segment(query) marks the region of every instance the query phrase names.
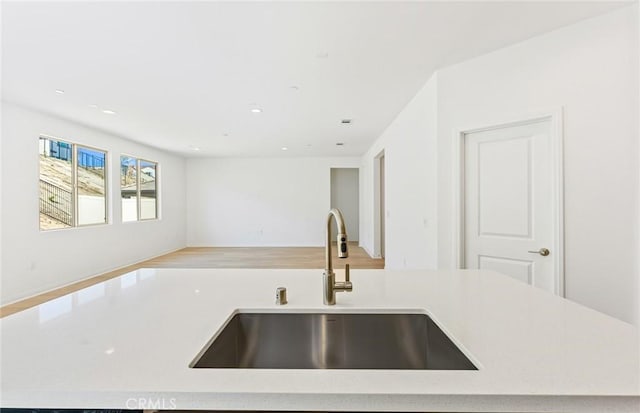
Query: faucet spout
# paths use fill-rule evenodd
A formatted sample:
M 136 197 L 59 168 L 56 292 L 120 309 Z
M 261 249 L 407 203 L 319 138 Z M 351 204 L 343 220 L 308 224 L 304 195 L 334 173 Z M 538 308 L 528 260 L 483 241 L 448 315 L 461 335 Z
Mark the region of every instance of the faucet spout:
M 348 253 L 347 234 L 344 219 L 340 210 L 335 207 L 329 211 L 326 224 L 326 235 L 325 256 L 326 260 L 325 271 L 323 275 L 324 295 L 323 300 L 325 305 L 335 305 L 336 301 L 335 296 L 336 292 L 345 291 L 352 292 L 352 285 L 349 279 L 349 265 L 347 264 L 345 268 L 345 282 L 336 282 L 332 264 L 331 223 L 335 218 L 338 229 L 337 240 L 338 258 L 348 258 Z

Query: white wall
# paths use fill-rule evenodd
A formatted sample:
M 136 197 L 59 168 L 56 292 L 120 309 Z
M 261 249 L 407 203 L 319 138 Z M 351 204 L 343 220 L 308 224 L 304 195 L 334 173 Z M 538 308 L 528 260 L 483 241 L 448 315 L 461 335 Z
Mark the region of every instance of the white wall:
M 324 246 L 326 217 L 330 207 L 330 168 L 335 167 L 359 167 L 359 158 L 204 158 L 187 160 L 187 240 L 189 246 Z
M 2 291 L 0 299 L 3 304 L 174 250 L 185 246 L 185 160 L 179 157 L 80 125 L 3 102 L 2 113 L 2 190 L 3 194 L 2 217 Z M 104 225 L 53 231 L 39 232 L 38 181 L 38 139 L 41 133 L 107 150 L 109 166 L 109 225 Z M 160 193 L 162 200 L 162 219 L 157 221 L 122 223 L 120 218 L 119 175 L 119 155 L 125 153 L 159 161 L 161 170 Z
M 638 312 L 636 320 L 636 325 L 640 325 L 640 254 L 637 254 L 637 265 L 639 273 L 637 283 L 637 290 Z M 639 23 L 637 24 L 638 44 L 640 46 L 640 7 L 637 7 L 637 20 Z M 636 237 L 636 241 L 640 246 L 640 219 L 638 219 L 638 227 Z M 638 129 L 640 132 L 640 108 L 638 108 Z M 640 51 L 636 59 L 637 65 L 640 66 Z M 640 96 L 640 80 L 638 83 L 638 96 Z M 640 184 L 640 176 L 639 174 L 638 179 L 639 186 Z M 638 168 L 638 173 L 640 174 L 640 167 Z M 638 149 L 640 150 L 640 145 L 638 145 Z M 640 159 L 640 152 L 638 155 Z M 639 361 L 639 368 L 640 366 L 640 359 Z M 638 191 L 640 192 L 640 186 Z
M 4 189 L 2 183 L 2 178 L 3 174 L 2 172 L 3 144 L 4 138 L 0 134 L 0 288 L 2 285 L 1 281 L 3 278 L 2 266 L 3 258 L 2 237 L 3 225 L 2 226 L 3 218 L 2 208 L 3 202 L 3 195 Z M 3 108 L 4 102 L 0 101 L 0 125 L 4 124 L 3 123 Z M 0 88 L 3 77 L 2 76 L 2 53 L 0 53 Z M 2 34 L 3 30 L 0 30 L 0 44 L 2 44 Z M 0 7 L 0 22 L 2 17 L 2 7 Z M 0 298 L 0 302 L 2 302 L 1 297 Z
M 565 221 L 566 293 L 568 298 L 629 322 L 638 323 L 638 268 L 639 190 L 638 13 L 636 4 L 529 40 L 457 65 L 439 70 L 394 121 L 362 159 L 361 243 L 368 251 L 373 251 L 373 157 L 384 149 L 387 161 L 387 268 L 400 268 L 404 266 L 414 268 L 453 268 L 455 264 L 452 234 L 454 230 L 452 173 L 453 131 L 460 128 L 470 128 L 543 110 L 564 108 Z
M 4 189 L 2 181 L 3 175 L 3 164 L 2 160 L 4 155 L 3 154 L 3 145 L 4 139 L 3 135 L 0 130 L 0 287 L 2 287 L 3 273 L 2 269 L 3 255 L 3 243 L 2 239 L 3 227 L 2 223 L 3 221 L 3 197 Z M 0 125 L 3 125 L 4 102 L 0 101 Z M 0 70 L 0 80 L 1 78 L 1 68 Z M 2 301 L 1 296 L 0 298 L 0 304 Z M 1 16 L 1 10 L 0 13 Z
M 636 322 L 638 299 L 637 294 L 639 245 L 636 234 L 639 213 L 638 194 L 638 17 L 635 5 L 562 29 L 440 71 L 438 87 L 439 181 L 439 261 L 442 268 L 453 268 L 451 236 L 452 232 L 452 129 L 476 125 L 481 126 L 495 119 L 522 115 L 534 111 L 562 107 L 564 111 L 565 235 L 566 297 L 629 322 Z
M 360 244 L 371 255 L 376 255 L 374 227 L 375 212 L 374 187 L 375 183 L 374 159 L 384 148 L 385 156 L 386 223 L 385 267 L 389 269 L 410 268 L 436 269 L 437 265 L 437 143 L 436 136 L 437 114 L 436 106 L 437 90 L 437 77 L 433 76 L 372 146 L 362 158 L 361 174 L 361 209 Z
M 331 207 L 340 209 L 343 215 L 349 241 L 359 241 L 359 168 L 331 168 Z M 332 240 L 337 234 L 337 225 L 334 219 L 332 223 Z

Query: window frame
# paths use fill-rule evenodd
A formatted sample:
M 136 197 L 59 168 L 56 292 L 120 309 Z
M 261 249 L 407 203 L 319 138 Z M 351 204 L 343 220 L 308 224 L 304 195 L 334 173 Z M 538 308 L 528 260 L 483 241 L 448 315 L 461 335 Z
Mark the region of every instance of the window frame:
M 97 226 L 110 225 L 110 204 L 109 200 L 110 194 L 109 178 L 110 174 L 110 152 L 107 150 L 84 144 L 68 139 L 45 134 L 39 134 L 38 139 L 38 148 L 40 148 L 40 140 L 62 142 L 71 146 L 71 195 L 72 199 L 71 206 L 72 226 L 48 229 L 43 229 L 39 222 L 38 227 L 40 232 L 47 232 L 92 227 Z M 84 224 L 80 224 L 78 215 L 79 209 L 78 176 L 78 148 L 82 148 L 98 152 L 104 153 L 104 209 L 105 213 L 104 222 Z M 42 180 L 40 160 L 38 160 L 38 179 Z M 40 214 L 39 206 L 38 213 Z
M 160 220 L 160 199 L 159 178 L 160 162 L 146 158 L 136 156 L 125 153 L 120 153 L 119 181 L 120 189 L 121 221 L 123 223 L 127 223 L 151 221 L 155 221 Z M 125 221 L 122 208 L 122 157 L 135 160 L 136 174 L 136 219 L 134 220 Z M 152 218 L 142 218 L 141 175 L 142 171 L 140 166 L 142 162 L 150 163 L 155 165 L 155 206 L 154 211 L 156 215 Z

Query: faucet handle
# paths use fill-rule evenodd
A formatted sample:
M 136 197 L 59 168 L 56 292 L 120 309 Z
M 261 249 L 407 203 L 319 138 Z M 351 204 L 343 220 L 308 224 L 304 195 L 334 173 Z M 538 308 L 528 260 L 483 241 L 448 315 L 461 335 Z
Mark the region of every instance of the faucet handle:
M 349 264 L 345 264 L 345 281 L 340 283 L 338 283 L 340 290 L 340 291 L 344 291 L 351 292 L 353 287 L 351 282 L 350 281 L 350 268 Z

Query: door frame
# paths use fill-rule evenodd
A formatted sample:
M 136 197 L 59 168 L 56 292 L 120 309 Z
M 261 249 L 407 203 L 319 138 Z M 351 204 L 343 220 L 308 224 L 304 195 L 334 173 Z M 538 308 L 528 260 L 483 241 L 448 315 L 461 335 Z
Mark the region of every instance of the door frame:
M 374 220 L 374 229 L 373 258 L 385 258 L 382 256 L 383 242 L 386 256 L 386 240 L 383 239 L 383 234 L 386 239 L 386 217 L 384 216 L 385 212 L 381 210 L 381 201 L 383 201 L 386 209 L 386 195 L 387 191 L 386 184 L 386 165 L 383 166 L 384 170 L 384 176 L 381 178 L 381 162 L 386 162 L 385 151 L 383 148 L 378 154 L 374 156 L 373 168 L 374 170 L 374 206 L 373 210 Z M 384 224 L 385 226 L 384 231 L 381 230 L 383 218 L 385 220 Z M 384 185 L 384 194 L 381 194 L 381 186 Z
M 453 136 L 452 178 L 453 182 L 453 206 L 454 210 L 453 219 L 453 261 L 456 269 L 464 268 L 465 246 L 465 188 L 464 184 L 465 176 L 465 155 L 464 155 L 466 135 L 473 133 L 508 127 L 519 126 L 539 121 L 546 120 L 550 121 L 550 157 L 552 185 L 552 230 L 553 244 L 551 248 L 553 252 L 555 277 L 554 293 L 565 298 L 564 249 L 564 199 L 563 122 L 563 109 L 561 107 L 556 109 L 541 111 L 490 122 L 484 122 L 480 125 L 454 129 Z

